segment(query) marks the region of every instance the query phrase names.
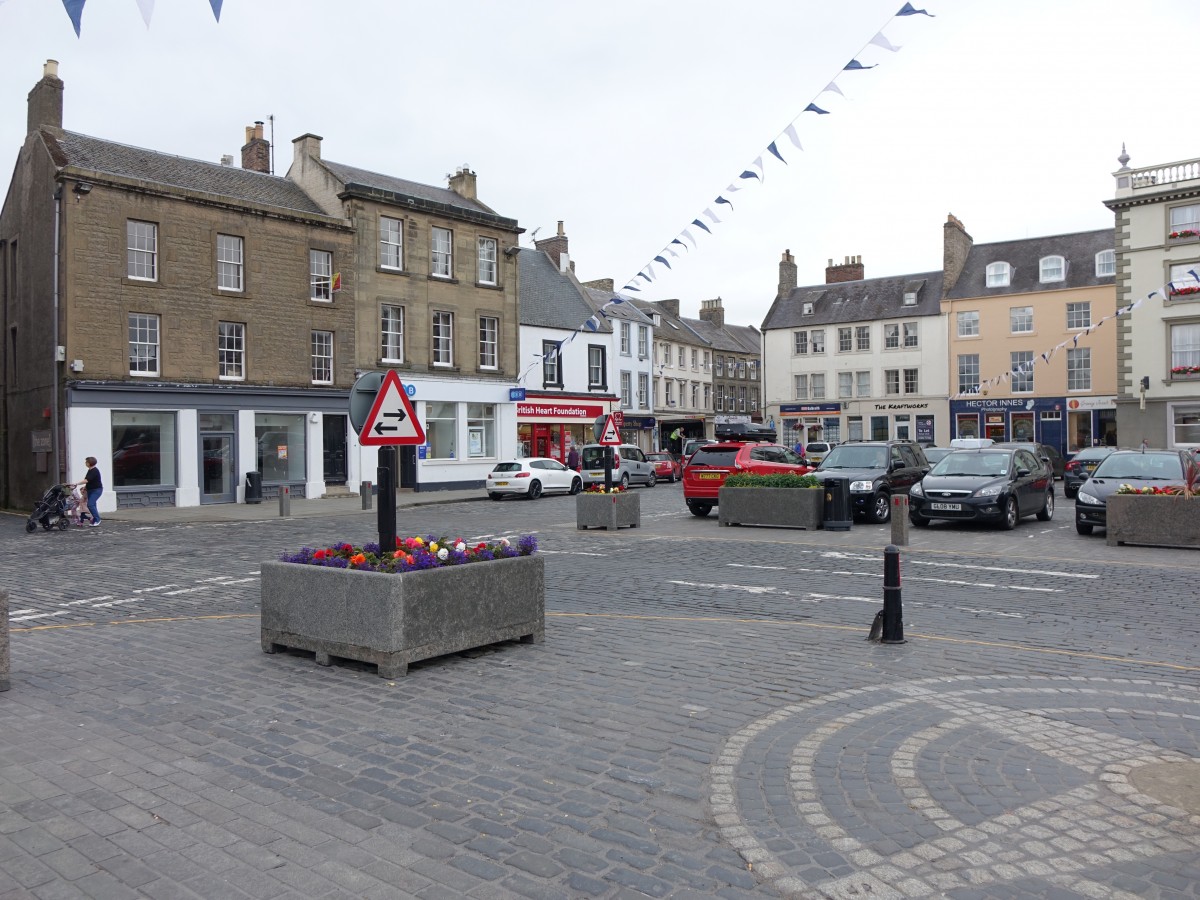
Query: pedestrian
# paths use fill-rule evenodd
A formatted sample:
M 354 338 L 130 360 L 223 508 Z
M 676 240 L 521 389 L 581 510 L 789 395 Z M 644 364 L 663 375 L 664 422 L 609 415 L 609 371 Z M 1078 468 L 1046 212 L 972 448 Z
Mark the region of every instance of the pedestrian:
M 804 457 L 804 447 L 803 442 L 798 440 L 793 448 L 796 454 L 801 457 Z
M 96 458 L 90 456 L 85 459 L 87 471 L 84 479 L 76 484 L 85 488 L 87 507 L 92 520 L 89 526 L 98 528 L 101 524 L 101 519 L 97 507 L 97 502 L 103 492 L 103 485 Z
M 67 509 L 71 516 L 72 522 L 77 526 L 83 526 L 83 517 L 86 512 L 86 499 L 81 489 L 79 484 L 71 484 L 71 497 L 67 502 Z
M 572 444 L 567 457 L 567 467 L 572 470 L 577 471 L 579 470 L 580 464 L 579 452 L 574 444 Z

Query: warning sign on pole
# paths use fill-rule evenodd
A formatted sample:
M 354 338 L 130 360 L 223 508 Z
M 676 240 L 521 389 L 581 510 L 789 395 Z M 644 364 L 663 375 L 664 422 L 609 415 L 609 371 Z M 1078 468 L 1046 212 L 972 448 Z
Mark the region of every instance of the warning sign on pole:
M 426 436 L 396 371 L 388 370 L 385 376 L 359 436 L 360 444 L 369 446 L 424 444 Z
M 618 446 L 621 442 L 621 438 L 616 423 L 611 415 L 606 418 L 603 432 L 598 442 L 602 445 L 609 446 Z

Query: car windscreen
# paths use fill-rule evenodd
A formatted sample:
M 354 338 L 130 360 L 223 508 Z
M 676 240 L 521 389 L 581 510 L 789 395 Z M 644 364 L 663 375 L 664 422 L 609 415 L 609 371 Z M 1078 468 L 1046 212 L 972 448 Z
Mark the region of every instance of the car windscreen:
M 1181 460 L 1177 454 L 1128 453 L 1130 454 L 1111 454 L 1103 460 L 1092 474 L 1093 479 L 1164 480 L 1180 481 L 1183 476 Z
M 1007 453 L 989 453 L 955 452 L 947 455 L 930 471 L 929 475 L 942 476 L 978 476 L 999 477 L 1009 473 L 1011 466 L 1011 455 Z
M 497 464 L 492 471 L 495 472 L 518 472 L 522 470 L 522 463 L 513 461 L 511 462 L 502 462 Z
M 888 452 L 886 447 L 872 446 L 842 446 L 836 448 L 824 459 L 819 468 L 825 470 L 843 468 L 852 469 L 887 468 Z
M 739 448 L 708 449 L 707 447 L 701 447 L 690 459 L 689 466 L 704 466 L 733 467 Z
M 663 453 L 651 453 L 646 455 L 646 459 L 653 462 L 664 461 L 670 461 L 670 455 Z
M 589 468 L 603 468 L 605 460 L 605 447 L 587 447 L 582 451 L 581 458 L 582 466 Z M 614 463 L 616 459 L 615 447 L 614 449 Z

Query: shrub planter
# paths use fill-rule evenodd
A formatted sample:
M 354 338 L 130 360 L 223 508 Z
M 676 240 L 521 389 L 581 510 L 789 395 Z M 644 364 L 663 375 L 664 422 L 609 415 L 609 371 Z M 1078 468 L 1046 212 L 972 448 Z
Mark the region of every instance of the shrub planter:
M 719 491 L 719 524 L 723 526 L 738 525 L 756 525 L 797 528 L 816 530 L 820 527 L 823 516 L 824 491 L 818 488 L 722 487 Z
M 581 493 L 576 496 L 577 529 L 582 530 L 594 527 L 616 530 L 622 527 L 640 528 L 640 495 L 629 491 L 609 494 L 593 493 Z
M 0 691 L 7 691 L 10 687 L 10 640 L 8 607 L 8 595 L 6 591 L 0 590 Z
M 413 662 L 508 640 L 539 643 L 544 640 L 544 561 L 535 555 L 395 574 L 337 569 L 272 561 L 261 564 L 261 644 L 267 654 L 290 648 L 315 652 L 317 664 L 328 666 L 335 657 L 375 664 L 382 678 L 402 677 Z
M 1106 502 L 1106 541 L 1108 545 L 1132 544 L 1200 549 L 1200 499 L 1186 499 L 1176 496 L 1157 496 L 1112 494 Z

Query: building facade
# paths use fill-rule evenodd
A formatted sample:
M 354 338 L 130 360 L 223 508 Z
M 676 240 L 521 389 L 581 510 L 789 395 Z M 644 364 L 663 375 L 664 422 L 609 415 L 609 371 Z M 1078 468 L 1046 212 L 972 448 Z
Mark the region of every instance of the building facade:
M 342 219 L 328 215 L 295 183 L 268 174 L 260 124 L 248 129 L 242 168 L 171 156 L 63 130 L 63 85 L 52 61 L 29 95 L 28 131 L 0 217 L 0 301 L 6 338 L 3 356 L 3 501 L 10 506 L 28 506 L 52 482 L 82 478 L 85 456 L 96 456 L 107 488 L 99 507 L 234 502 L 244 497 L 247 472 L 259 472 L 269 494 L 285 487 L 299 496 L 320 496 L 330 483 L 345 482 L 346 410 L 355 367 L 353 232 Z
M 652 347 L 651 362 L 653 369 L 653 402 L 658 421 L 657 449 L 680 454 L 685 441 L 691 438 L 712 437 L 712 347 L 679 315 L 679 300 L 645 301 L 639 299 L 630 301 L 651 320 L 656 338 Z
M 1115 198 L 1104 202 L 1115 213 L 1117 303 L 1122 307 L 1136 305 L 1129 314 L 1117 319 L 1116 338 L 1117 378 L 1116 418 L 1123 445 L 1200 449 L 1200 277 L 1200 158 L 1132 170 L 1123 151 L 1116 177 Z
M 711 425 L 706 425 L 706 434 L 712 436 L 717 424 L 763 422 L 761 402 L 761 333 L 753 326 L 726 325 L 722 299 L 718 298 L 701 301 L 698 320 L 683 318 L 684 322 L 707 342 L 711 349 L 711 370 L 712 390 Z M 702 369 L 709 370 L 707 353 L 702 355 Z
M 975 245 L 960 221 L 951 215 L 944 227 L 944 295 L 941 306 L 947 321 L 952 436 L 990 438 L 997 441 L 1036 441 L 1052 445 L 1065 456 L 1097 443 L 1117 445 L 1120 431 L 1116 419 L 1116 327 L 1099 325 L 1116 310 L 1114 236 L 1111 229 Z M 1004 373 L 1017 373 L 995 382 Z

